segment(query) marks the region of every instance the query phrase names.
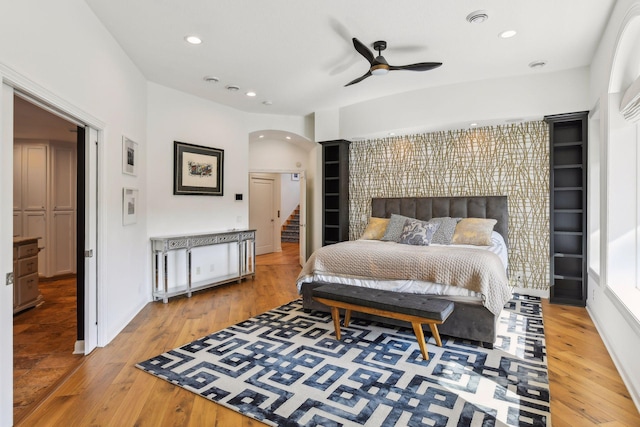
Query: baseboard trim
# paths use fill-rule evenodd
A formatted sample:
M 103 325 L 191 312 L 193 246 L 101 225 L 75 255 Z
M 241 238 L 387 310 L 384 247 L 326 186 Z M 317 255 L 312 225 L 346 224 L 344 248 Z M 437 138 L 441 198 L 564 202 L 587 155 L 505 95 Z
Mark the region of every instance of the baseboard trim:
M 84 340 L 79 340 L 75 342 L 75 344 L 73 354 L 79 354 L 84 355 L 85 353 L 85 345 Z

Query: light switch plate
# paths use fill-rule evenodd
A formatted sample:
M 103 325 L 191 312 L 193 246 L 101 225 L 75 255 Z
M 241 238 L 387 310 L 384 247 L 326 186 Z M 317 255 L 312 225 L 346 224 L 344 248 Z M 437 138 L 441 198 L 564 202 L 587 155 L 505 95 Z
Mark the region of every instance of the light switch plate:
M 6 285 L 9 286 L 13 284 L 14 282 L 14 276 L 13 272 L 11 272 L 6 274 Z

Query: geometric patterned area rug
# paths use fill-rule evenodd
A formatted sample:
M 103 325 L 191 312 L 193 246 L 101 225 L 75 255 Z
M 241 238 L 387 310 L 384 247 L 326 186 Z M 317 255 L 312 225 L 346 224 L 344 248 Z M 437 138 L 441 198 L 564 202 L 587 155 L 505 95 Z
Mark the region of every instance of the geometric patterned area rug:
M 428 343 L 429 361 L 423 359 L 411 328 L 395 327 L 353 318 L 349 328 L 342 328 L 342 341 L 336 341 L 330 314 L 303 311 L 300 299 L 137 364 L 140 369 L 252 418 L 276 426 L 550 426 L 548 375 L 540 298 L 515 294 L 503 310 L 499 321 L 498 338 L 492 350 L 476 343 L 442 336 L 443 347 L 437 347 L 432 337 Z

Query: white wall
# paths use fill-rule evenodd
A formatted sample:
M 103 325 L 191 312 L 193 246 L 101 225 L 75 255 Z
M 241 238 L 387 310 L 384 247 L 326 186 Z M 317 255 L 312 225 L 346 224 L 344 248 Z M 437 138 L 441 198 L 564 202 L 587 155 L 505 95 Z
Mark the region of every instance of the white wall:
M 470 82 L 409 92 L 377 99 L 345 107 L 340 110 L 340 138 L 349 139 L 354 137 L 385 136 L 390 131 L 400 134 L 420 133 L 434 130 L 466 128 L 474 121 L 481 125 L 490 124 L 504 124 L 504 120 L 509 118 L 532 119 L 541 119 L 544 115 L 589 110 L 587 90 L 589 72 L 587 67 L 552 73 L 536 72 L 525 76 L 491 80 Z
M 60 0 L 55 2 L 2 0 L 0 4 L 0 75 L 4 69 L 20 75 L 30 88 L 51 93 L 79 111 L 83 111 L 105 124 L 100 152 L 100 210 L 101 245 L 98 249 L 101 259 L 99 282 L 108 285 L 100 295 L 102 339 L 109 342 L 140 309 L 147 299 L 149 273 L 140 267 L 140 260 L 147 260 L 145 206 L 141 203 L 137 225 L 122 227 L 122 186 L 135 186 L 144 194 L 146 190 L 144 154 L 139 165 L 140 172 L 137 178 L 123 175 L 121 171 L 122 135 L 126 135 L 141 144 L 143 154 L 146 137 L 146 82 L 142 75 L 82 0 Z M 0 425 L 11 425 L 12 408 L 10 370 L 4 369 L 0 372 L 1 419 Z M 11 299 L 2 297 L 0 330 L 12 331 Z M 12 345 L 3 334 L 0 344 L 1 360 L 8 361 L 12 359 Z M 11 227 L 10 220 L 2 213 L 2 228 Z M 12 205 L 2 200 L 3 210 Z M 0 244 L 9 246 L 11 241 L 3 239 Z M 5 187 L 5 177 L 3 173 L 0 186 Z M 2 197 L 10 197 L 11 192 L 3 192 Z M 0 146 L 4 148 L 8 144 L 4 141 Z
M 633 170 L 626 169 L 619 164 L 620 158 L 612 157 L 611 149 L 620 139 L 618 118 L 619 96 L 614 93 L 620 91 L 622 75 L 612 75 L 618 39 L 630 15 L 640 19 L 640 0 L 619 0 L 616 4 L 592 62 L 589 86 L 589 100 L 592 105 L 599 103 L 601 110 L 601 142 L 604 146 L 605 157 L 601 160 L 601 203 L 607 203 L 606 209 L 601 217 L 601 238 L 605 243 L 605 249 L 600 258 L 602 263 L 599 276 L 590 275 L 587 307 L 610 353 L 636 404 L 640 408 L 640 365 L 637 360 L 640 349 L 640 323 L 628 313 L 619 299 L 608 287 L 617 285 L 612 282 L 623 276 L 621 272 L 625 267 L 614 260 L 618 224 L 613 223 L 608 213 L 613 210 L 618 216 L 621 207 L 628 208 L 628 201 L 624 201 L 624 192 L 619 188 L 624 179 L 625 172 L 633 174 Z
M 251 172 L 262 172 L 266 171 L 275 172 L 287 172 L 307 170 L 309 159 L 308 160 L 309 148 L 315 144 L 310 142 L 308 147 L 303 148 L 293 144 L 281 141 L 266 138 L 250 142 L 248 167 Z
M 170 234 L 198 233 L 248 227 L 248 135 L 243 125 L 243 114 L 236 110 L 212 102 L 149 82 L 148 87 L 148 161 L 150 166 L 147 171 L 148 189 L 146 196 L 148 209 L 148 236 L 160 236 Z M 173 159 L 174 141 L 216 148 L 224 149 L 223 196 L 173 195 Z M 245 194 L 243 201 L 235 201 L 235 193 Z
M 281 179 L 281 208 L 280 225 L 282 226 L 298 205 L 300 200 L 300 181 L 295 181 L 291 179 L 291 174 L 287 173 L 288 174 L 282 174 Z

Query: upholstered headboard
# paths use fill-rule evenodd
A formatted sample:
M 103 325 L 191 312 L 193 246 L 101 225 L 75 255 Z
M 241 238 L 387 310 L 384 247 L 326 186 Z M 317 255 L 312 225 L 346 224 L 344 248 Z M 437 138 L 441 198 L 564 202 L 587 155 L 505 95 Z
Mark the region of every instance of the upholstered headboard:
M 497 220 L 494 230 L 501 234 L 508 246 L 508 209 L 506 196 L 473 196 L 469 197 L 417 197 L 395 198 L 372 198 L 372 217 L 388 218 L 393 214 L 398 214 L 422 220 L 428 220 L 435 217 L 492 218 Z

